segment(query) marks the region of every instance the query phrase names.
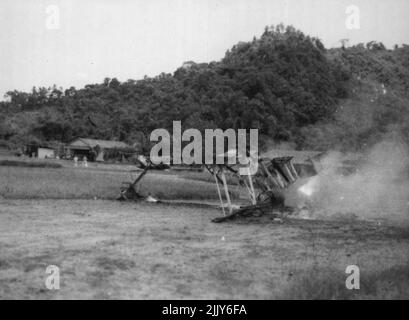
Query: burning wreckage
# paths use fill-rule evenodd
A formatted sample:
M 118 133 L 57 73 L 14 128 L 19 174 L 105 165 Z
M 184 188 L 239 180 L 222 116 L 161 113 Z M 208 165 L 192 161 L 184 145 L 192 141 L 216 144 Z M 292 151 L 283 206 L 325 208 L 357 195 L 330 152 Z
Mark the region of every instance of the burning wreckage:
M 220 204 L 223 215 L 212 220 L 214 222 L 221 222 L 231 220 L 237 217 L 244 217 L 257 215 L 261 215 L 268 212 L 275 218 L 280 218 L 285 214 L 294 211 L 294 208 L 285 206 L 285 190 L 295 183 L 300 177 L 299 173 L 292 162 L 294 155 L 286 155 L 280 154 L 260 156 L 250 161 L 250 166 L 257 162 L 256 169 L 252 174 L 249 166 L 243 168 L 241 164 L 230 165 L 228 159 L 232 157 L 237 157 L 236 150 L 230 150 L 222 155 L 225 159 L 224 164 L 202 165 L 214 178 Z M 169 168 L 169 166 L 156 165 L 151 162 L 149 158 L 138 159 L 142 164 L 143 171 L 139 174 L 133 182 L 124 182 L 118 200 L 146 200 L 152 202 L 158 201 L 149 195 L 145 196 L 137 192 L 137 186 L 149 170 Z M 234 186 L 233 179 L 247 197 L 247 203 L 237 204 L 233 204 L 229 189 L 229 187 Z M 309 181 L 297 190 L 308 197 L 310 192 Z M 242 169 L 248 169 L 248 174 L 242 174 Z M 309 176 L 313 175 L 314 170 L 309 169 Z

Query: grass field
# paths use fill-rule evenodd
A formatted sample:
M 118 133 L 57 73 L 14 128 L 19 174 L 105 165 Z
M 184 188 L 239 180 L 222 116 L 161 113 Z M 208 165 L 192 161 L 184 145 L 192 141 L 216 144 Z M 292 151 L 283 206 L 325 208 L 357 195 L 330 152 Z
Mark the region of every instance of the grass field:
M 294 219 L 275 221 L 268 215 L 218 224 L 210 221 L 221 214 L 219 209 L 206 207 L 116 201 L 122 181 L 130 181 L 139 173 L 130 171 L 131 166 L 101 165 L 74 169 L 71 162 L 60 161 L 62 168 L 52 168 L 0 166 L 0 299 L 26 298 L 31 299 L 107 299 L 114 298 L 161 299 L 272 299 L 276 298 L 325 299 L 409 299 L 409 224 L 391 222 L 311 220 Z M 141 191 L 163 199 L 217 200 L 215 185 L 202 173 L 193 173 L 153 171 L 142 180 Z M 345 268 L 352 264 L 360 267 L 361 290 L 352 291 L 345 288 Z M 46 267 L 53 264 L 60 268 L 61 290 L 51 291 L 45 288 Z
M 112 298 L 161 299 L 223 299 L 324 298 L 328 299 L 391 298 L 409 298 L 408 254 L 409 230 L 400 227 L 382 226 L 362 222 L 357 224 L 323 221 L 290 220 L 283 223 L 275 223 L 268 218 L 216 224 L 209 221 L 221 213 L 216 209 L 156 204 L 93 200 L 0 200 L 0 298 L 57 299 L 108 299 Z M 345 267 L 354 263 L 360 267 L 361 290 L 352 291 L 345 289 Z M 49 264 L 60 267 L 60 290 L 49 291 L 45 288 L 46 268 Z
M 13 167 L 18 167 L 39 168 L 61 168 L 62 166 L 61 164 L 44 161 L 40 162 L 41 161 L 35 161 L 37 162 L 31 161 L 11 160 L 0 160 L 0 166 Z
M 32 168 L 8 166 L 0 166 L 0 197 L 16 199 L 116 199 L 119 195 L 121 184 L 125 181 L 133 181 L 140 172 L 135 172 L 120 170 L 102 170 L 98 169 L 65 167 L 56 169 L 42 168 Z M 208 182 L 201 180 L 197 180 L 162 171 L 150 171 L 141 181 L 137 189 L 145 195 L 150 194 L 161 199 L 218 200 L 217 190 L 213 182 Z M 235 192 L 231 192 L 234 197 Z

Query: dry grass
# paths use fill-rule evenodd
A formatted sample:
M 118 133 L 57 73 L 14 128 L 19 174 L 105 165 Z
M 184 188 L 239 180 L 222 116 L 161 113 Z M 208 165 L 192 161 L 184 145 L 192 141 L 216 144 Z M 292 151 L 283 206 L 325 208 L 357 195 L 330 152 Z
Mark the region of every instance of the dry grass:
M 327 268 L 316 266 L 306 270 L 300 270 L 290 283 L 279 298 L 286 299 L 321 300 L 340 300 L 363 299 L 409 299 L 409 264 L 397 265 L 381 270 L 369 270 L 369 272 L 363 272 L 360 276 L 360 288 L 357 290 L 348 290 L 345 285 L 345 281 L 346 275 L 343 270 L 338 270 L 334 268 Z
M 211 219 L 220 215 L 220 211 L 207 208 L 112 201 L 66 200 L 26 200 L 36 199 L 116 199 L 122 181 L 132 181 L 138 173 L 101 164 L 101 168 L 51 168 L 0 167 L 0 196 L 7 199 L 0 202 L 0 298 L 80 298 L 84 299 L 119 298 L 258 299 L 280 298 L 295 299 L 409 299 L 409 270 L 407 252 L 409 241 L 409 229 L 401 225 L 397 227 L 359 222 L 355 223 L 291 220 L 282 224 L 259 219 L 220 224 L 210 223 Z M 217 193 L 211 177 L 201 173 L 175 174 L 171 172 L 156 171 L 146 174 L 139 190 L 162 199 L 217 199 Z M 45 269 L 48 264 L 60 265 L 62 274 L 62 290 L 49 292 L 44 286 Z M 356 291 L 345 290 L 345 267 L 351 264 L 359 265 L 361 272 L 361 289 Z
M 408 285 L 407 251 L 409 240 L 407 231 L 387 228 L 373 228 L 367 224 L 346 226 L 344 222 L 329 224 L 316 220 L 309 225 L 304 221 L 280 223 L 269 221 L 248 221 L 214 224 L 211 219 L 221 214 L 220 210 L 172 205 L 95 200 L 0 200 L 0 299 L 108 299 L 266 299 L 283 298 L 322 299 L 409 298 L 407 291 Z M 345 290 L 345 267 L 351 264 L 359 265 L 361 273 L 361 290 L 353 291 Z M 45 288 L 46 268 L 50 263 L 60 267 L 61 289 L 50 291 Z
M 0 167 L 0 197 L 14 199 L 117 199 L 122 182 L 127 181 L 132 181 L 139 174 L 134 172 L 99 170 L 80 168 L 62 168 L 58 169 L 40 168 L 8 167 Z M 146 195 L 150 194 L 161 199 L 217 199 L 217 192 L 214 184 L 201 181 L 195 181 L 187 179 L 182 179 L 175 175 L 167 173 L 166 174 L 156 171 L 147 174 L 143 179 L 139 187 L 139 191 Z
M 181 177 L 192 180 L 198 181 L 202 181 L 212 183 L 216 182 L 215 181 L 214 176 L 213 176 L 206 170 L 202 170 L 204 171 L 181 171 L 181 172 L 177 174 Z M 226 175 L 226 179 L 228 184 L 233 185 L 237 185 L 238 183 L 237 178 L 229 174 L 229 171 Z
M 0 166 L 6 166 L 11 167 L 9 166 L 19 167 L 40 168 L 61 168 L 62 166 L 61 164 L 43 161 L 35 161 L 37 162 L 31 161 L 26 161 L 6 160 L 0 160 Z

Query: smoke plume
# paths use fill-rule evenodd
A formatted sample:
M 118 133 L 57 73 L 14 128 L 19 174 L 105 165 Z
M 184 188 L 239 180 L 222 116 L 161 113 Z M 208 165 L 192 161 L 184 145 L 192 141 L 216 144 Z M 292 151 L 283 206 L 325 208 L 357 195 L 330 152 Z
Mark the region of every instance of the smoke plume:
M 387 139 L 377 144 L 364 154 L 360 155 L 352 154 L 347 155 L 335 152 L 330 153 L 320 161 L 320 171 L 317 175 L 308 179 L 301 180 L 290 191 L 293 195 L 288 197 L 290 202 L 296 200 L 299 207 L 305 206 L 309 208 L 309 212 L 314 216 L 330 216 L 336 214 L 351 214 L 363 218 L 409 218 L 409 154 L 407 145 L 395 138 Z M 359 162 L 352 173 L 341 172 L 349 168 L 345 159 L 355 159 Z

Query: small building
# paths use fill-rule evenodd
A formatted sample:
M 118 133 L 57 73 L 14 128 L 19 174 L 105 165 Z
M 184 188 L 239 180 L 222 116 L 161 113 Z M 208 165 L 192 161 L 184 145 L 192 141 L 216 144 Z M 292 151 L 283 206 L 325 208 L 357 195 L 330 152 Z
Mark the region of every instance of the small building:
M 54 149 L 49 148 L 45 147 L 39 147 L 37 150 L 37 158 L 42 159 L 53 158 L 55 157 L 55 153 Z
M 55 158 L 55 149 L 45 145 L 31 144 L 27 144 L 25 150 L 25 154 L 26 154 L 31 157 L 39 158 L 40 159 Z
M 104 140 L 93 139 L 83 138 L 77 138 L 65 147 L 65 152 L 66 158 L 72 158 L 76 156 L 80 159 L 85 157 L 89 160 L 94 161 L 104 161 L 107 152 L 118 150 L 126 150 L 131 148 L 125 143 L 120 141 Z

